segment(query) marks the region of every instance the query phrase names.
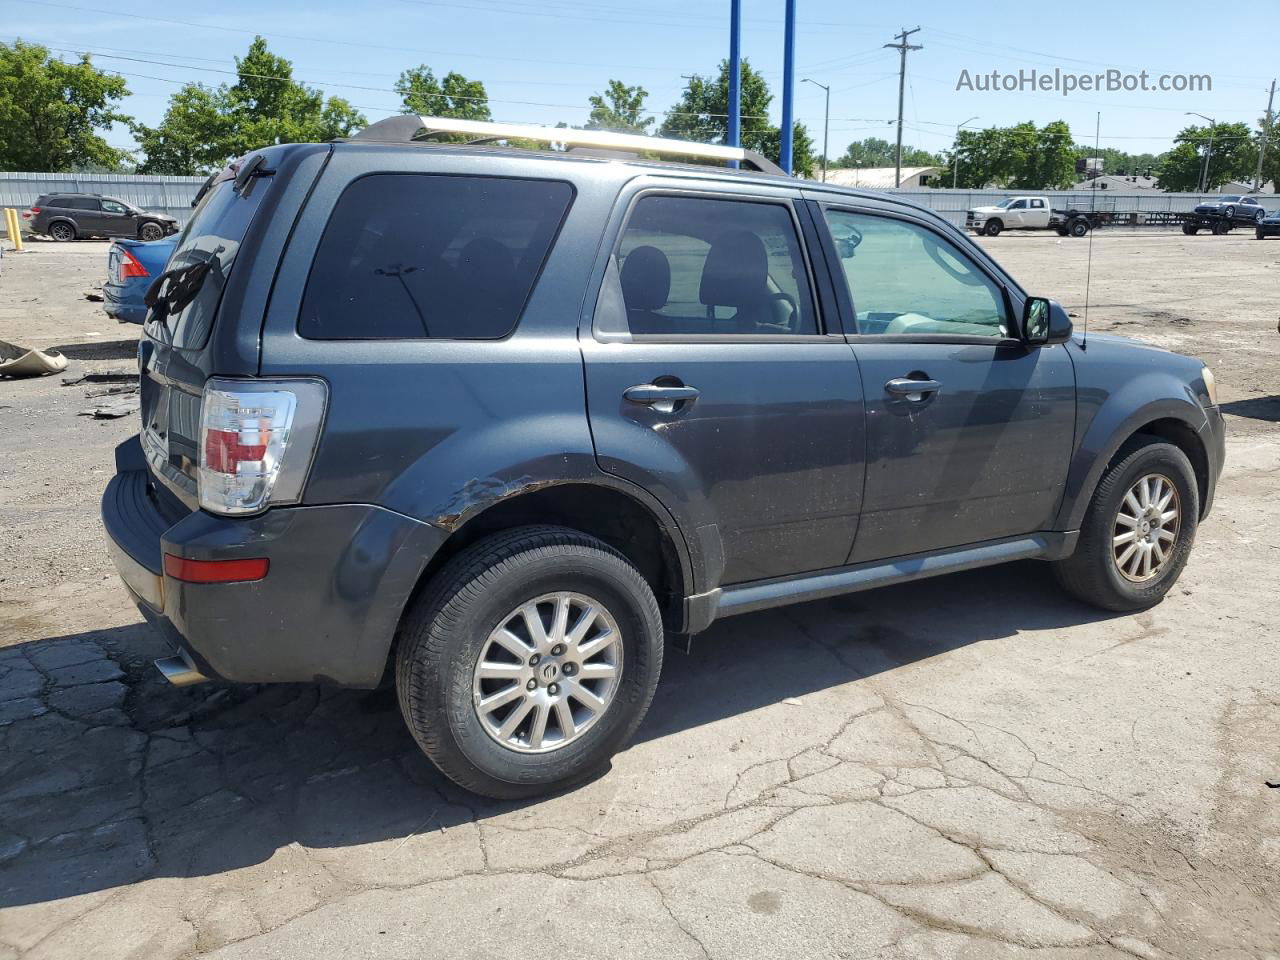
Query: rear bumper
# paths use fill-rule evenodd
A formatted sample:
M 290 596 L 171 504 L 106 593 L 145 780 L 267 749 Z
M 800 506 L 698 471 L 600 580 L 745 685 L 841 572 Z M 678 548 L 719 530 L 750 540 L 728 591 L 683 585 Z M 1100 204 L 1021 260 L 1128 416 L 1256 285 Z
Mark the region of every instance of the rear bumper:
M 398 622 L 425 566 L 446 536 L 440 529 L 371 504 L 278 508 L 255 517 L 225 518 L 198 511 L 176 518 L 165 514 L 150 489 L 136 436 L 117 451 L 117 471 L 103 495 L 102 515 L 112 561 L 147 621 L 187 655 L 203 675 L 234 682 L 319 682 L 370 689 L 380 681 Z M 199 560 L 268 557 L 269 573 L 261 581 L 223 584 L 188 584 L 163 574 L 164 554 Z
M 102 287 L 103 301 L 103 309 L 106 315 L 122 322 L 143 324 L 147 310 L 142 298 L 147 288 L 147 282 L 142 282 L 119 284 L 108 282 Z

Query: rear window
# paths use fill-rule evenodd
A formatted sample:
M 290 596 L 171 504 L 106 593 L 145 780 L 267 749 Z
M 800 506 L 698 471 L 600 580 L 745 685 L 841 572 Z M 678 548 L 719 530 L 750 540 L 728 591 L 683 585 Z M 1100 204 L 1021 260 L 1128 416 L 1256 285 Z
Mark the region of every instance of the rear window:
M 573 197 L 571 185 L 560 181 L 410 174 L 375 174 L 354 182 L 342 194 L 325 230 L 311 270 L 299 319 L 300 335 L 323 340 L 378 339 L 500 339 L 514 329 Z
M 208 263 L 192 298 L 180 309 L 169 314 L 163 324 L 148 317 L 147 333 L 156 339 L 167 340 L 180 349 L 201 349 L 206 343 L 241 243 L 271 181 L 266 179 L 251 180 L 247 197 L 236 191 L 234 179 L 226 179 L 218 183 L 205 195 L 180 235 L 176 246 L 167 264 L 166 273 L 172 274 L 183 268 Z

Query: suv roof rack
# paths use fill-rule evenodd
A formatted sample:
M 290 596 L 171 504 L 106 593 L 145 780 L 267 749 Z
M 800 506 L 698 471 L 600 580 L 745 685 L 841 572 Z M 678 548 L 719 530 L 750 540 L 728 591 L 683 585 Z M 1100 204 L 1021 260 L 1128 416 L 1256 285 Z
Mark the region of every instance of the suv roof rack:
M 521 139 L 641 153 L 655 153 L 674 157 L 714 159 L 744 163 L 763 173 L 786 176 L 782 169 L 755 151 L 741 148 L 598 130 L 585 130 L 535 125 L 499 123 L 406 114 L 390 117 L 374 123 L 345 140 L 406 143 L 443 133 L 466 134 L 476 137 L 468 143 L 486 143 L 500 140 Z

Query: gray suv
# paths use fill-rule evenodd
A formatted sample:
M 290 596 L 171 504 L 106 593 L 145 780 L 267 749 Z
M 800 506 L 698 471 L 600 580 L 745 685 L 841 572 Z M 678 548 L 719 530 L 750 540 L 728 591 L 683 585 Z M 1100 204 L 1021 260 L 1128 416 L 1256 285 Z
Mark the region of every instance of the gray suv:
M 145 211 L 123 200 L 96 194 L 42 194 L 23 217 L 29 221 L 32 231 L 62 242 L 91 237 L 124 238 L 154 241 L 176 232 L 179 228 L 178 221 L 171 215 Z
M 178 651 L 158 665 L 173 682 L 310 682 L 367 688 L 394 682 L 406 723 L 426 754 L 453 780 L 474 792 L 511 799 L 567 787 L 601 772 L 639 726 L 657 687 L 666 637 L 689 638 L 721 617 L 1030 557 L 1048 561 L 1071 594 L 1112 611 L 1155 605 L 1179 577 L 1223 466 L 1224 434 L 1212 376 L 1201 362 L 1110 336 L 1077 337 L 1059 305 L 1030 295 L 989 256 L 938 215 L 896 197 L 789 179 L 747 151 L 601 133 L 400 117 L 343 142 L 266 147 L 224 172 L 204 197 L 152 291 L 139 356 L 142 387 L 141 435 L 120 446 L 101 510 L 114 562 L 142 612 Z M 540 153 L 499 146 L 413 143 L 421 131 L 548 140 L 573 147 Z

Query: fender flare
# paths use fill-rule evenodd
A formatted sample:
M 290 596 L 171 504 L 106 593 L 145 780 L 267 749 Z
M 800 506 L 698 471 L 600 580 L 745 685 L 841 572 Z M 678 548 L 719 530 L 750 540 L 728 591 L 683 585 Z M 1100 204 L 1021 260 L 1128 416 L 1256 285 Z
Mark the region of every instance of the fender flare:
M 1147 426 L 1160 420 L 1178 420 L 1199 436 L 1207 421 L 1207 416 L 1184 382 L 1158 375 L 1150 375 L 1137 378 L 1109 397 L 1091 420 L 1072 458 L 1063 499 L 1055 526 L 1061 530 L 1079 530 L 1094 492 L 1105 470 L 1124 443 Z M 1167 389 L 1151 391 L 1152 382 Z M 1172 383 L 1176 385 L 1175 392 L 1166 388 Z

